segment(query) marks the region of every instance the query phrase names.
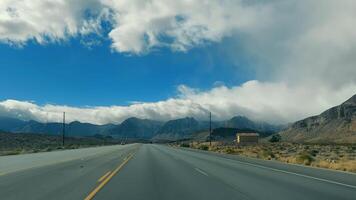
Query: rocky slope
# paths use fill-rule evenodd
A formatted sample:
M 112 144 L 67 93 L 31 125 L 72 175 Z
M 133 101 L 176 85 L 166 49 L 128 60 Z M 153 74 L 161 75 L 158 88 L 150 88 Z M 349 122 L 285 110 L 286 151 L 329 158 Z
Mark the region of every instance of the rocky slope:
M 349 99 L 345 102 L 338 106 L 329 109 L 317 116 L 310 117 L 296 122 L 287 129 L 281 132 L 282 139 L 286 141 L 301 142 L 313 142 L 317 143 L 321 142 L 326 143 L 356 143 L 356 95 L 355 95 Z

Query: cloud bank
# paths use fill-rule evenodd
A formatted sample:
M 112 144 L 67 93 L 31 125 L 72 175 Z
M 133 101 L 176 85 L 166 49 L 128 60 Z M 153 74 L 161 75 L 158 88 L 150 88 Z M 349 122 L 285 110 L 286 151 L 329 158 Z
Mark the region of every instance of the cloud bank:
M 211 111 L 215 120 L 222 120 L 230 118 L 237 115 L 243 115 L 255 120 L 264 121 L 277 124 L 290 122 L 311 115 L 319 114 L 320 111 L 345 101 L 345 97 L 356 90 L 356 86 L 352 85 L 336 92 L 323 89 L 318 94 L 302 87 L 296 87 L 294 88 L 282 83 L 262 83 L 258 81 L 250 81 L 240 86 L 229 88 L 225 86 L 216 87 L 208 91 L 202 91 L 182 85 L 178 87 L 179 95 L 175 98 L 168 99 L 164 101 L 149 103 L 138 103 L 127 106 L 93 107 L 87 107 L 81 108 L 48 104 L 41 106 L 31 102 L 11 100 L 7 100 L 0 102 L 0 115 L 5 116 L 18 118 L 26 120 L 33 119 L 44 122 L 51 121 L 61 122 L 62 114 L 65 110 L 68 121 L 75 121 L 88 122 L 96 124 L 119 123 L 129 117 L 135 117 L 166 121 L 167 120 L 190 116 L 194 117 L 201 120 L 207 120 L 209 111 Z
M 217 0 L 201 1 L 179 1 L 157 0 L 148 1 L 144 0 L 79 0 L 74 2 L 70 0 L 24 0 L 20 1 L 12 0 L 3 0 L 0 4 L 0 41 L 19 45 L 23 45 L 28 41 L 33 40 L 41 44 L 55 41 L 64 40 L 70 37 L 81 36 L 91 33 L 99 34 L 102 29 L 101 22 L 107 22 L 111 25 L 108 36 L 112 41 L 112 48 L 116 51 L 137 54 L 143 53 L 157 47 L 168 47 L 174 50 L 183 51 L 206 42 L 218 42 L 224 37 L 232 34 L 233 30 L 257 25 L 258 17 L 262 17 L 265 7 L 247 5 L 244 1 Z
M 34 41 L 40 44 L 51 42 L 60 42 L 72 37 L 84 37 L 89 34 L 102 35 L 105 29 L 109 29 L 107 37 L 112 41 L 111 47 L 115 52 L 131 54 L 145 54 L 160 48 L 169 48 L 173 51 L 187 51 L 192 48 L 220 42 L 228 37 L 233 43 L 224 49 L 225 58 L 237 63 L 242 59 L 246 60 L 256 73 L 256 80 L 232 87 L 219 86 L 207 91 L 203 91 L 183 85 L 178 88 L 179 96 L 158 102 L 133 104 L 129 106 L 75 108 L 66 106 L 48 105 L 40 106 L 30 102 L 7 100 L 0 103 L 0 113 L 43 121 L 47 119 L 56 121 L 63 110 L 73 113 L 71 120 L 77 120 L 95 123 L 119 122 L 130 116 L 157 119 L 168 119 L 187 116 L 203 118 L 210 109 L 219 120 L 238 114 L 272 122 L 289 122 L 318 113 L 345 100 L 356 93 L 356 30 L 355 22 L 356 16 L 356 0 L 325 0 L 321 2 L 305 0 L 273 0 L 269 1 L 255 0 L 213 0 L 193 1 L 185 0 L 179 1 L 157 0 L 146 1 L 142 0 L 79 0 L 74 2 L 69 0 L 21 0 L 2 0 L 0 4 L 0 41 L 17 46 L 26 46 L 27 42 Z M 103 22 L 111 25 L 103 28 Z

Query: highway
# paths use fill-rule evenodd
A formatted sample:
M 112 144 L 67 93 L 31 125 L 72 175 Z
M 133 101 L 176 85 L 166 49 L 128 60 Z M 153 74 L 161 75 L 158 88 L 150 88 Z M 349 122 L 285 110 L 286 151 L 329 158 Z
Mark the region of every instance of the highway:
M 0 200 L 46 200 L 51 199 L 76 200 L 80 199 L 113 200 L 125 199 L 134 200 L 189 200 L 198 199 L 211 200 L 222 199 L 226 200 L 233 199 L 299 199 L 356 199 L 356 174 L 285 164 L 273 161 L 267 161 L 182 148 L 175 148 L 163 145 L 149 144 L 131 144 L 120 146 L 102 147 L 74 150 L 22 155 L 0 157 Z

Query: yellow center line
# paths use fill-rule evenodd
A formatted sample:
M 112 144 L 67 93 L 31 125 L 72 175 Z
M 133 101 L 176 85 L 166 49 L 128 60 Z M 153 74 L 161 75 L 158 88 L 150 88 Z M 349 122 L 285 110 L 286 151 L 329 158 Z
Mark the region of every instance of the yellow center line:
M 92 191 L 84 200 L 91 200 L 112 178 L 112 177 L 116 175 L 119 170 L 132 158 L 134 154 L 132 154 L 126 159 L 125 159 L 123 163 L 122 163 L 109 175 Z
M 102 182 L 111 172 L 112 171 L 109 171 L 101 177 L 98 181 L 98 182 Z

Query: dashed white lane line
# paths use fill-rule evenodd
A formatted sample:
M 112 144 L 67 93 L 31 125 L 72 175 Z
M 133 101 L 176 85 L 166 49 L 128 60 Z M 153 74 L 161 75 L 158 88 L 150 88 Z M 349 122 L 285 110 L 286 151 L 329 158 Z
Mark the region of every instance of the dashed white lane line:
M 206 176 L 208 176 L 208 174 L 200 169 L 199 168 L 195 168 L 195 170 L 202 174 Z

